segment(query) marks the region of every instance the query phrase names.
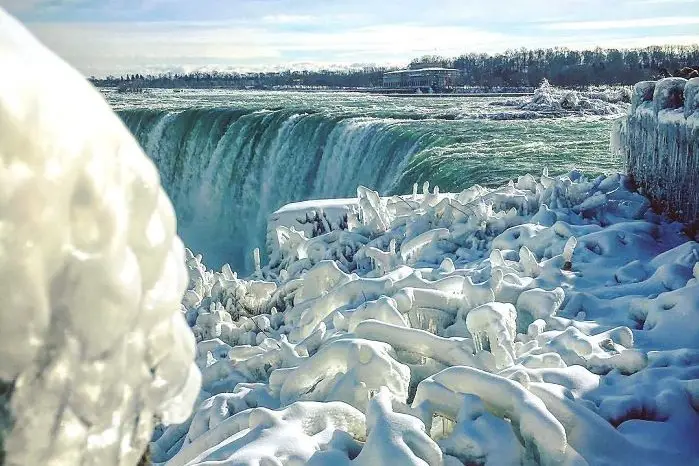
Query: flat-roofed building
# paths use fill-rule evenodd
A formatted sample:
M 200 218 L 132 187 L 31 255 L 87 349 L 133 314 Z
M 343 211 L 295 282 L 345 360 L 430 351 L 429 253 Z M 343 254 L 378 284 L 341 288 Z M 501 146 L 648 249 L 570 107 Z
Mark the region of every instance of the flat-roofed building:
M 453 87 L 458 84 L 457 82 L 460 75 L 460 71 L 456 69 L 440 68 L 432 67 L 434 68 L 413 69 L 409 69 L 387 72 L 383 75 L 383 87 L 392 89 L 411 88 L 423 88 L 444 89 Z

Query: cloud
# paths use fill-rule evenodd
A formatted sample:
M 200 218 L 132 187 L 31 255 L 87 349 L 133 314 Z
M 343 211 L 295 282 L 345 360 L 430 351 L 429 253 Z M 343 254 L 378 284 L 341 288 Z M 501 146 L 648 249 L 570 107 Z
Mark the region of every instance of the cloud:
M 588 21 L 555 23 L 542 25 L 543 29 L 551 30 L 574 31 L 628 29 L 647 28 L 674 27 L 699 24 L 699 17 L 669 17 L 643 18 L 619 20 Z
M 86 74 L 130 73 L 172 69 L 269 69 L 304 66 L 348 66 L 353 63 L 406 64 L 414 57 L 426 54 L 454 56 L 469 52 L 500 52 L 510 48 L 532 48 L 560 46 L 579 48 L 602 46 L 626 47 L 672 43 L 699 43 L 697 16 L 681 16 L 663 5 L 649 5 L 642 9 L 625 1 L 589 0 L 529 0 L 525 6 L 520 0 L 500 0 L 496 7 L 480 0 L 440 0 L 438 8 L 426 8 L 421 0 L 350 0 L 344 1 L 288 0 L 90 0 L 0 0 L 0 4 L 25 9 L 20 17 L 40 39 Z M 60 9 L 45 9 L 50 3 Z M 671 0 L 640 0 L 651 2 Z
M 179 66 L 200 67 L 215 63 L 222 66 L 259 67 L 300 63 L 345 64 L 362 62 L 385 63 L 406 63 L 415 56 L 434 53 L 458 56 L 465 48 L 494 50 L 507 48 L 507 35 L 462 27 L 427 27 L 415 25 L 394 25 L 353 28 L 332 31 L 324 30 L 291 31 L 250 24 L 221 24 L 139 23 L 135 24 L 105 23 L 84 24 L 80 23 L 32 24 L 32 29 L 41 40 L 86 74 L 106 74 L 132 66 L 132 72 L 140 71 L 145 67 Z
M 634 5 L 652 5 L 659 4 L 664 5 L 682 3 L 693 3 L 697 0 L 635 0 L 632 2 L 628 2 Z
M 567 34 L 563 37 L 523 32 L 495 31 L 463 26 L 426 26 L 414 23 L 394 24 L 354 27 L 347 25 L 330 29 L 309 28 L 289 30 L 262 22 L 234 22 L 89 23 L 44 23 L 30 25 L 40 39 L 87 75 L 181 69 L 275 69 L 311 65 L 327 67 L 333 64 L 344 66 L 354 63 L 370 63 L 404 65 L 415 57 L 426 54 L 455 56 L 468 52 L 499 52 L 512 47 L 550 47 L 555 45 L 573 48 L 586 48 L 598 46 L 627 47 L 674 43 L 699 43 L 699 36 L 679 32 L 675 35 L 647 36 L 642 31 L 619 37 L 600 34 Z
M 318 21 L 320 19 L 318 17 L 310 15 L 295 15 L 279 14 L 277 15 L 269 15 L 262 17 L 262 22 L 268 24 L 291 25 L 301 25 L 312 24 Z
M 33 10 L 36 6 L 42 2 L 42 0 L 0 0 L 0 8 L 5 8 L 9 13 L 15 14 Z

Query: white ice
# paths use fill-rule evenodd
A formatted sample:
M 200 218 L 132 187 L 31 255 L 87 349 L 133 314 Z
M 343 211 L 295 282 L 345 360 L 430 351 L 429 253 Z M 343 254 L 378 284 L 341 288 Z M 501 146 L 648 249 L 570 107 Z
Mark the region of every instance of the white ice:
M 475 187 L 461 193 L 443 194 L 423 186 L 423 194 L 383 198 L 361 187 L 356 200 L 311 202 L 286 207 L 270 218 L 270 233 L 283 240 L 270 242 L 269 261 L 252 280 L 239 278 L 226 267 L 220 272 L 206 270 L 199 257 L 189 254 L 190 288 L 197 297 L 184 302 L 187 318 L 198 340 L 197 362 L 204 375 L 201 406 L 187 423 L 160 430 L 151 444 L 155 463 L 238 465 L 369 465 L 547 464 L 556 465 L 695 464 L 699 451 L 695 438 L 699 428 L 699 245 L 683 235 L 682 226 L 652 214 L 646 198 L 629 190 L 628 178 L 618 175 L 589 179 L 577 172 L 553 178 L 546 171 L 539 177 L 528 175 L 497 189 Z M 333 228 L 304 228 L 307 218 L 325 219 Z
M 643 81 L 634 86 L 632 104 L 628 117 L 615 122 L 610 145 L 613 152 L 620 155 L 626 161 L 626 170 L 638 188 L 653 201 L 659 210 L 666 210 L 681 221 L 696 223 L 699 216 L 699 192 L 696 188 L 699 183 L 699 143 L 699 78 L 684 79 L 677 76 L 656 81 Z
M 157 170 L 101 96 L 83 77 L 36 41 L 21 25 L 0 9 L 0 229 L 0 292 L 5 299 L 0 317 L 0 378 L 10 398 L 2 400 L 2 412 L 9 411 L 9 429 L 0 433 L 5 465 L 136 465 L 149 441 L 155 420 L 168 424 L 187 420 L 200 388 L 200 373 L 194 362 L 195 340 L 179 309 L 187 281 L 183 247 L 175 232 L 175 218 L 170 202 L 161 188 Z
M 483 117 L 500 120 L 521 119 L 529 119 L 574 116 L 605 116 L 614 117 L 619 116 L 627 112 L 632 94 L 630 88 L 624 87 L 591 89 L 580 91 L 557 88 L 544 79 L 531 97 L 524 97 L 494 102 L 490 105 L 511 107 L 515 110 L 493 113 L 484 113 Z

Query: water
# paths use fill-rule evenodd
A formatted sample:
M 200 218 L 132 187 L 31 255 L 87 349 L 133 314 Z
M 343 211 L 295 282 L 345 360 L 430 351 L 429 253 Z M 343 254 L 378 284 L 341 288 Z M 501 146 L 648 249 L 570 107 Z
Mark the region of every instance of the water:
M 614 118 L 594 116 L 531 119 L 531 110 L 521 120 L 512 106 L 493 98 L 402 98 L 350 93 L 310 93 L 191 90 L 182 91 L 156 90 L 140 94 L 121 94 L 106 92 L 107 98 L 159 168 L 164 185 L 176 208 L 179 232 L 188 247 L 204 254 L 206 262 L 216 267 L 227 262 L 242 271 L 252 270 L 252 249 L 264 246 L 267 216 L 285 203 L 307 199 L 355 196 L 359 183 L 385 194 L 411 192 L 413 184 L 428 180 L 442 191 L 457 191 L 475 184 L 496 185 L 527 172 L 538 173 L 547 165 L 552 173 L 561 173 L 576 168 L 593 175 L 621 170 L 621 160 L 609 154 L 609 133 Z

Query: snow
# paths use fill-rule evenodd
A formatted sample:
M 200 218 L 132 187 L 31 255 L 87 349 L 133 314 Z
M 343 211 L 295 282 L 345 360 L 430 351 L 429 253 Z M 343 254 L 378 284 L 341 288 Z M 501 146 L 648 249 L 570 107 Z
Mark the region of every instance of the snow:
M 308 236 L 313 235 L 314 229 L 322 231 L 329 231 L 341 228 L 343 220 L 347 215 L 356 212 L 358 208 L 357 198 L 349 199 L 309 200 L 285 205 L 270 216 L 267 239 L 272 242 L 271 247 L 280 247 L 280 241 L 275 233 L 278 227 L 282 226 L 296 231 L 303 232 Z
M 180 311 L 182 294 L 187 284 L 183 245 L 175 234 L 175 215 L 167 197 L 161 189 L 157 171 L 110 107 L 80 75 L 37 42 L 22 26 L 0 9 L 0 163 L 0 210 L 2 214 L 0 289 L 5 300 L 0 317 L 0 375 L 4 386 L 12 387 L 9 399 L 10 430 L 0 433 L 5 465 L 137 464 L 150 439 L 155 417 L 166 424 L 187 420 L 200 389 L 201 372 L 193 362 L 196 342 Z
M 150 446 L 157 464 L 308 464 L 312 465 L 391 464 L 411 465 L 506 464 L 694 464 L 699 448 L 689 438 L 699 430 L 699 278 L 699 245 L 684 235 L 683 226 L 652 213 L 647 199 L 630 190 L 629 178 L 619 175 L 589 179 L 577 172 L 552 178 L 545 169 L 541 176 L 525 175 L 499 188 L 473 187 L 461 193 L 442 193 L 423 185 L 422 194 L 384 197 L 360 186 L 357 199 L 311 202 L 285 207 L 270 217 L 270 231 L 283 242 L 270 242 L 269 259 L 251 279 L 240 278 L 227 267 L 220 272 L 205 269 L 200 257 L 188 252 L 189 287 L 197 299 L 185 299 L 184 312 L 197 338 L 197 362 L 203 374 L 201 405 L 184 425 L 161 428 Z M 305 219 L 323 213 L 333 229 L 303 228 Z
M 418 386 L 413 406 L 421 417 L 431 419 L 436 411 L 452 419 L 458 419 L 458 414 L 452 409 L 461 407 L 461 399 L 463 395 L 476 395 L 482 403 L 488 406 L 491 414 L 509 419 L 513 425 L 519 426 L 524 458 L 520 456 L 520 462 L 525 458 L 543 465 L 560 464 L 564 457 L 567 443 L 565 430 L 559 422 L 547 409 L 543 402 L 527 390 L 527 382 L 516 381 L 470 367 L 457 367 L 448 368 L 422 381 Z M 476 458 L 464 458 L 468 461 L 472 461 Z M 463 419 L 466 423 L 472 419 Z

